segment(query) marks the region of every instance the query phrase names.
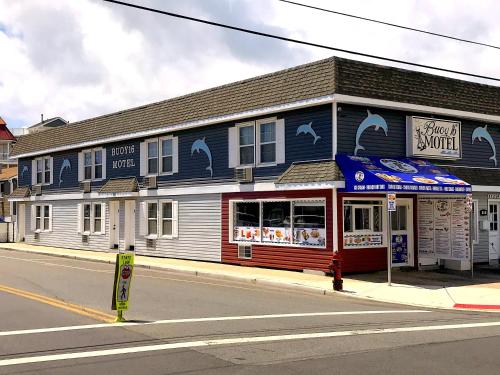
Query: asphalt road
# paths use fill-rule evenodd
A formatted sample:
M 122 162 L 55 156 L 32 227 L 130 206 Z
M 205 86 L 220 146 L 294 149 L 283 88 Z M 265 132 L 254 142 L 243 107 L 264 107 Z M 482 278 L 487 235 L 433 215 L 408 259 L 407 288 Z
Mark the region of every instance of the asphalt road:
M 131 290 L 131 309 L 125 315 L 134 323 L 123 325 L 109 324 L 114 265 L 0 250 L 0 374 L 259 374 L 471 374 L 498 374 L 500 370 L 500 314 L 451 311 L 430 311 L 351 298 L 278 289 L 231 281 L 191 276 L 175 273 L 136 269 Z

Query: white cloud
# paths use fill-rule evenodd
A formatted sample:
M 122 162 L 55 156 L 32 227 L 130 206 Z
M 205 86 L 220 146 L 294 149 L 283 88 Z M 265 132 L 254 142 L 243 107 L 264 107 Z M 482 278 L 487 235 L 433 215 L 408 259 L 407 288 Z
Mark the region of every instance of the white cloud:
M 203 25 L 93 0 L 56 0 L 20 1 L 0 0 L 0 115 L 7 119 L 10 125 L 27 125 L 37 122 L 41 112 L 47 117 L 60 116 L 73 121 L 155 101 L 315 60 L 335 54 L 330 51 L 299 46 Z M 446 40 L 298 7 L 272 0 L 188 0 L 182 1 L 134 0 L 139 4 L 329 45 L 367 53 L 499 77 L 500 51 Z M 377 1 L 359 0 L 330 2 L 317 0 L 308 3 L 364 16 L 460 36 L 494 44 L 500 37 L 500 25 L 495 20 L 500 11 L 500 4 L 494 0 L 476 2 L 464 0 Z

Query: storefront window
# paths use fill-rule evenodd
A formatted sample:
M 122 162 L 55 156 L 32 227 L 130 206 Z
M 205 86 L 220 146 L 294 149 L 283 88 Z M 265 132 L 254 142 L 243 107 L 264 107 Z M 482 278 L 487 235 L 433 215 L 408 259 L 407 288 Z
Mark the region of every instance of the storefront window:
M 260 202 L 239 202 L 234 204 L 234 239 L 238 241 L 255 241 L 260 242 Z
M 344 215 L 343 219 L 344 227 L 344 247 L 348 248 L 351 247 L 378 246 L 382 246 L 383 234 L 383 221 L 382 208 L 383 202 L 379 200 L 345 200 L 343 209 Z M 396 215 L 396 221 L 398 220 Z
M 293 240 L 295 244 L 318 246 L 325 246 L 326 242 L 325 211 L 325 207 L 324 202 L 302 202 L 298 201 L 294 202 L 293 219 L 294 236 Z
M 242 202 L 233 202 L 233 240 L 264 243 L 285 244 L 292 244 L 306 246 L 319 246 L 324 247 L 326 243 L 325 206 L 324 201 L 295 201 L 288 200 L 284 201 Z
M 263 218 L 262 231 L 262 242 L 290 242 L 291 234 L 290 201 L 284 202 L 263 202 L 262 205 Z

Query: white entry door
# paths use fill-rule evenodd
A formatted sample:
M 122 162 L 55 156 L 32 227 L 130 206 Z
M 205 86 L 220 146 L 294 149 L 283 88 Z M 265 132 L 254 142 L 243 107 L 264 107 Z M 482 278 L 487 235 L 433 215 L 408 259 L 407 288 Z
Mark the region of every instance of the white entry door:
M 396 211 L 391 213 L 391 221 L 392 263 L 392 267 L 410 266 L 414 266 L 413 225 L 413 200 L 408 198 L 397 198 L 397 204 Z
M 498 264 L 500 256 L 500 244 L 499 221 L 499 211 L 500 201 L 489 201 L 488 216 L 489 223 L 490 227 L 489 234 L 489 260 L 491 264 Z
M 118 250 L 119 248 L 119 230 L 120 226 L 119 215 L 119 205 L 120 207 L 119 201 L 110 201 L 109 207 L 110 229 L 110 248 Z
M 17 207 L 17 223 L 18 229 L 16 242 L 24 242 L 25 240 L 25 232 L 26 218 L 25 214 L 26 206 L 27 205 L 19 203 L 15 202 L 18 206 Z
M 126 250 L 135 251 L 135 208 L 136 202 L 133 200 L 125 200 L 125 219 L 124 223 L 125 227 L 124 232 L 124 245 Z

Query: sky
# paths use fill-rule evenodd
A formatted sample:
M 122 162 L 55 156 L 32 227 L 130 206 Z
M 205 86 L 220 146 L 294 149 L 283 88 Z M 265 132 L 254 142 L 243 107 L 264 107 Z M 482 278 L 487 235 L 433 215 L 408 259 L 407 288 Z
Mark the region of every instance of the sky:
M 39 122 L 41 113 L 46 118 L 59 116 L 72 122 L 174 97 L 207 88 L 314 61 L 334 55 L 369 61 L 355 56 L 258 37 L 107 3 L 97 0 L 0 0 L 0 114 L 11 127 L 28 126 Z M 137 4 L 284 36 L 366 53 L 500 78 L 500 50 L 466 44 L 295 6 L 274 0 L 129 0 Z M 297 0 L 308 4 L 492 44 L 500 44 L 500 1 L 494 0 Z M 500 86 L 494 81 L 481 81 Z

